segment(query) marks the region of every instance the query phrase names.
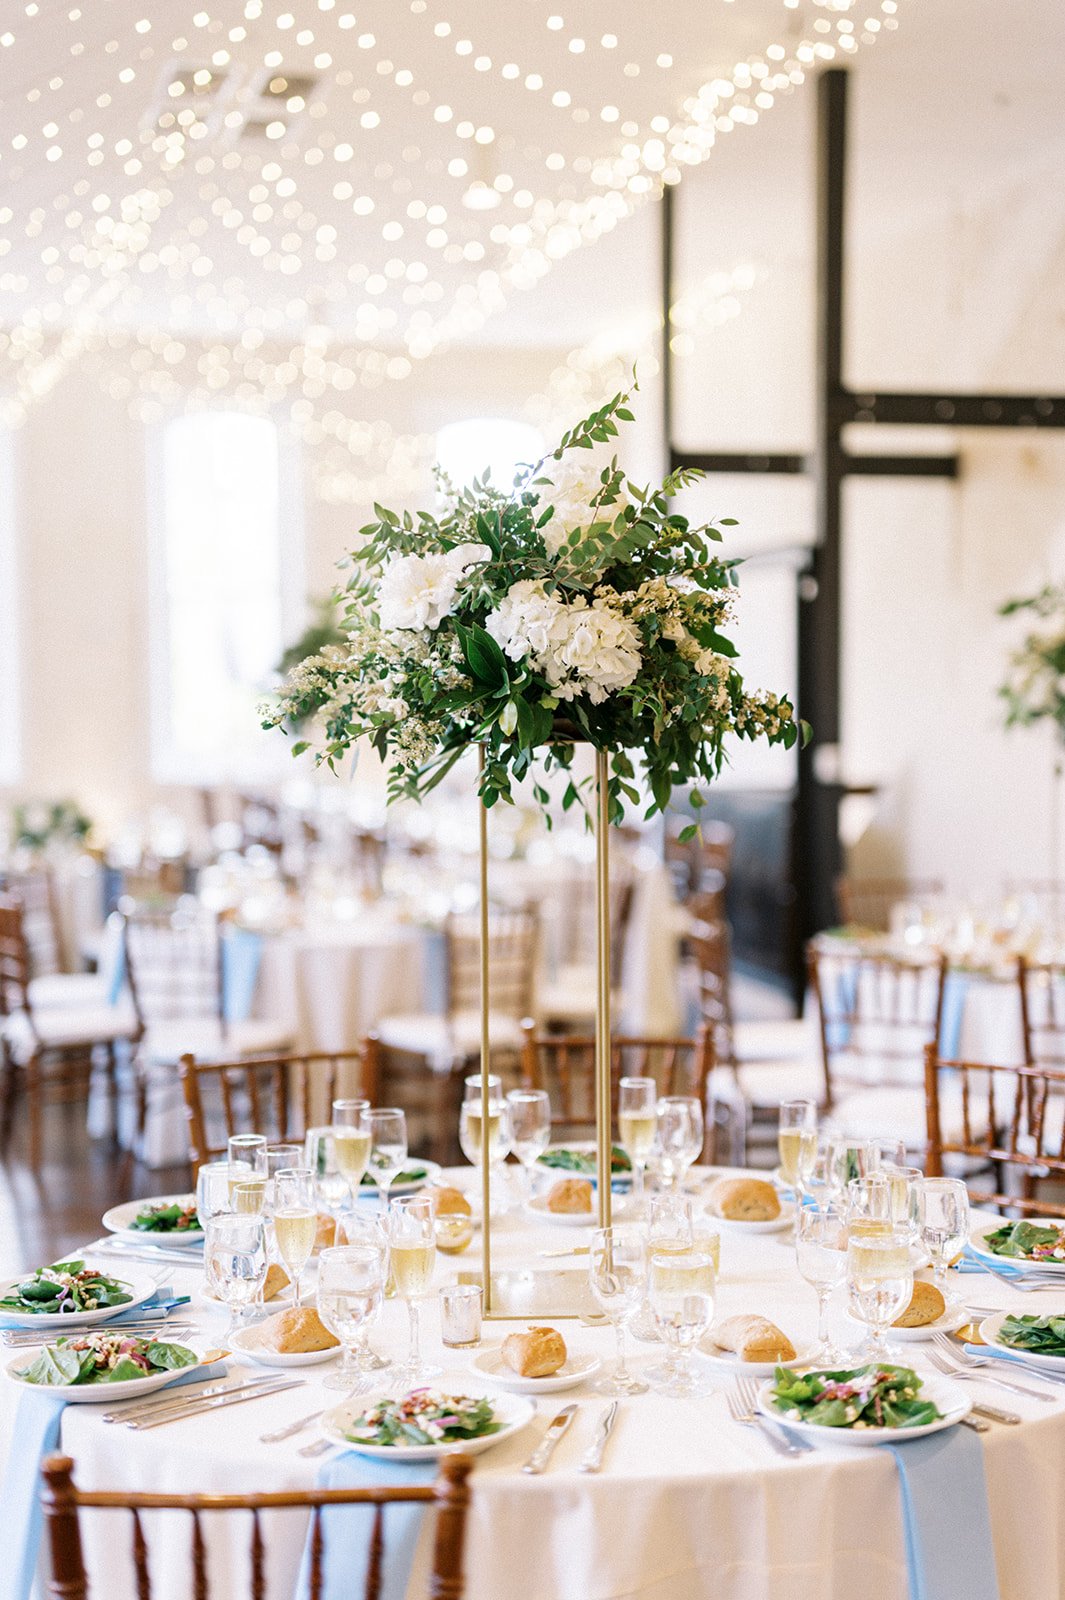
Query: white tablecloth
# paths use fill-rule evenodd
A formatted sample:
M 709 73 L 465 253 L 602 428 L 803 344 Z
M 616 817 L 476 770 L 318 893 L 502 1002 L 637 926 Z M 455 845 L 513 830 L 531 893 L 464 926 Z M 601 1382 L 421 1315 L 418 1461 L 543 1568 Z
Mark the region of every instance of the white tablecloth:
M 721 1380 L 710 1398 L 670 1402 L 652 1394 L 624 1401 L 602 1473 L 582 1476 L 575 1469 L 606 1401 L 584 1390 L 543 1398 L 530 1428 L 477 1458 L 467 1549 L 467 1600 L 501 1600 L 520 1592 L 523 1600 L 856 1600 L 907 1600 L 907 1580 L 896 1471 L 889 1452 L 825 1445 L 796 1461 L 776 1456 L 761 1437 L 729 1420 Z M 315 1464 L 296 1453 L 314 1428 L 280 1444 L 262 1445 L 258 1435 L 336 1401 L 336 1392 L 321 1388 L 322 1367 L 304 1368 L 305 1388 L 141 1434 L 103 1423 L 92 1405 L 66 1408 L 61 1447 L 74 1457 L 82 1486 L 178 1490 L 269 1490 L 313 1484 Z M 1065 1400 L 1046 1406 L 974 1385 L 975 1395 L 1022 1412 L 1024 1426 L 994 1428 L 983 1439 L 1002 1600 L 1059 1600 L 1065 1589 Z M 728 1235 L 723 1239 L 720 1312 L 764 1311 L 797 1340 L 811 1336 L 815 1321 L 815 1295 L 797 1276 L 788 1235 Z M 187 1600 L 187 1527 L 167 1532 L 154 1531 L 153 1550 L 158 1600 Z M 100 1515 L 89 1544 L 98 1594 L 121 1600 L 129 1593 L 125 1533 L 99 1534 Z M 533 1251 L 580 1243 L 582 1231 L 506 1223 L 494 1233 L 497 1260 L 528 1259 Z M 291 1600 L 302 1534 L 291 1520 L 271 1530 L 270 1600 Z M 576 1398 L 579 1412 L 545 1476 L 529 1478 L 518 1471 L 560 1403 Z M 224 1579 L 218 1593 L 236 1593 L 247 1546 L 247 1528 L 223 1532 L 215 1522 L 211 1549 Z M 466 1392 L 483 1392 L 458 1354 L 438 1345 L 436 1307 L 424 1308 L 426 1347 Z M 959 1291 L 983 1306 L 1033 1305 L 982 1274 L 958 1279 Z M 405 1307 L 390 1301 L 373 1336 L 378 1348 L 402 1354 L 406 1336 Z M 573 1347 L 611 1353 L 612 1335 L 569 1322 L 560 1324 Z M 10 1441 L 17 1392 L 0 1384 L 0 1437 Z M 206 1345 L 218 1341 L 220 1312 L 196 1302 Z M 196 1288 L 197 1274 L 174 1272 L 174 1280 Z M 905 1355 L 920 1367 L 922 1346 L 909 1344 Z M 488 1338 L 502 1337 L 507 1325 L 487 1324 Z M 839 1332 L 852 1339 L 857 1331 L 840 1317 Z M 637 1346 L 637 1363 L 647 1358 L 648 1346 Z M 438 1278 L 454 1269 L 440 1260 Z

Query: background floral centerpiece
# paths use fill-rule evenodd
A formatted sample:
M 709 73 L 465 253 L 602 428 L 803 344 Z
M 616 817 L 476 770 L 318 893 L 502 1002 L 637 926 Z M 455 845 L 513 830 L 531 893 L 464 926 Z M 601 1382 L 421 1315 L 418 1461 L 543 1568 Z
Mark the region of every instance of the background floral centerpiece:
M 318 759 L 334 764 L 366 736 L 389 764 L 389 797 L 423 797 L 474 742 L 484 751 L 481 797 L 490 807 L 543 760 L 546 769 L 571 767 L 575 739 L 610 752 L 610 815 L 620 819 L 626 801 L 641 803 L 632 756 L 639 756 L 650 795 L 647 816 L 665 807 L 674 785 L 714 779 L 722 767 L 728 734 L 793 746 L 801 733 L 790 702 L 780 695 L 747 691 L 725 632 L 738 600 L 734 566 L 715 552 L 729 518 L 694 527 L 672 507 L 673 496 L 698 474 L 677 471 L 656 489 L 633 485 L 615 458 L 600 469 L 586 453 L 617 435 L 619 422 L 631 421 L 628 395 L 622 393 L 566 434 L 550 455 L 520 472 L 509 492 L 484 481 L 456 493 L 446 484 L 443 514 L 395 512 L 379 505 L 345 566 L 343 643 L 326 647 L 293 667 L 263 726 L 279 726 L 315 708 Z M 572 779 L 562 801 L 567 807 L 580 797 Z M 545 806 L 550 796 L 534 775 L 536 799 Z M 309 749 L 312 740 L 299 740 L 293 753 Z
M 1065 744 L 1065 585 L 1047 585 L 1035 595 L 1008 600 L 999 609 L 999 616 L 1007 617 L 1027 613 L 1040 624 L 1026 635 L 1020 647 L 1011 652 L 1007 677 L 998 690 L 1006 703 L 1006 726 L 1026 726 L 1048 718 L 1054 723 L 1059 741 Z

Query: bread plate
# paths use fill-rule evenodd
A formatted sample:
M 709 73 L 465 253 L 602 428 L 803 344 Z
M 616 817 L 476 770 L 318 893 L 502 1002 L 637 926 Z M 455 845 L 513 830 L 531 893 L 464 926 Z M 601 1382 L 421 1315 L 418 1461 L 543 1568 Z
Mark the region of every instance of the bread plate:
M 810 1365 L 816 1353 L 816 1344 L 810 1342 L 799 1347 L 794 1358 L 784 1361 L 753 1362 L 742 1360 L 738 1352 L 726 1350 L 715 1344 L 711 1336 L 707 1335 L 696 1347 L 698 1354 L 717 1370 L 738 1375 L 750 1375 L 756 1377 L 772 1377 L 778 1366 L 793 1369 Z
M 102 1217 L 102 1226 L 121 1240 L 132 1243 L 166 1245 L 198 1245 L 203 1243 L 205 1235 L 203 1229 L 175 1230 L 159 1231 L 133 1228 L 132 1224 L 140 1213 L 149 1208 L 195 1204 L 195 1195 L 184 1194 L 152 1197 L 124 1203 L 110 1208 Z
M 795 1207 L 793 1202 L 785 1200 L 781 1203 L 781 1212 L 776 1218 L 758 1221 L 722 1218 L 709 1205 L 704 1208 L 704 1214 L 708 1217 L 724 1232 L 754 1234 L 770 1234 L 784 1231 L 794 1226 Z
M 375 1393 L 347 1401 L 323 1415 L 320 1425 L 322 1434 L 339 1448 L 371 1457 L 394 1461 L 431 1461 L 455 1453 L 478 1454 L 524 1429 L 536 1414 L 536 1408 L 531 1401 L 519 1395 L 506 1393 L 491 1396 L 495 1416 L 501 1425 L 498 1432 L 447 1443 L 396 1445 L 383 1445 L 354 1441 L 345 1435 L 376 1401 L 399 1397 L 394 1390 L 382 1389 Z M 444 1392 L 460 1394 L 465 1380 L 461 1375 L 453 1379 L 447 1375 L 434 1385 Z
M 972 1403 L 962 1384 L 937 1374 L 927 1376 L 922 1373 L 921 1394 L 934 1402 L 942 1414 L 936 1421 L 907 1428 L 871 1427 L 833 1427 L 793 1419 L 776 1408 L 772 1399 L 773 1384 L 766 1381 L 758 1394 L 758 1409 L 767 1417 L 785 1426 L 788 1430 L 820 1443 L 862 1447 L 899 1444 L 940 1432 L 959 1423 L 972 1410 Z
M 527 1394 L 560 1392 L 580 1385 L 599 1371 L 601 1364 L 600 1358 L 592 1353 L 569 1351 L 565 1362 L 559 1370 L 549 1376 L 536 1378 L 520 1376 L 502 1362 L 501 1346 L 495 1345 L 482 1350 L 471 1360 L 470 1367 L 477 1375 L 514 1392 Z
M 258 1365 L 279 1368 L 311 1366 L 331 1361 L 341 1353 L 341 1346 L 315 1351 L 298 1351 L 282 1352 L 270 1348 L 262 1342 L 262 1325 L 253 1325 L 238 1331 L 229 1341 L 231 1348 L 241 1356 Z
M 85 1266 L 115 1279 L 128 1291 L 130 1298 L 119 1305 L 92 1310 L 67 1313 L 29 1313 L 6 1308 L 0 1311 L 0 1324 L 23 1328 L 40 1328 L 42 1332 L 89 1327 L 96 1324 L 120 1322 L 121 1316 L 150 1300 L 157 1290 L 156 1280 L 146 1275 L 132 1274 L 128 1277 L 122 1276 L 112 1266 L 86 1260 Z M 33 1273 L 25 1273 L 0 1281 L 0 1296 L 32 1277 Z
M 44 1346 L 42 1342 L 42 1346 L 21 1350 L 17 1358 L 6 1366 L 5 1376 L 28 1392 L 49 1395 L 69 1404 L 111 1403 L 152 1393 L 197 1370 L 201 1363 L 198 1356 L 196 1363 L 177 1370 L 161 1370 L 139 1378 L 120 1381 L 76 1384 L 45 1385 L 27 1382 L 22 1375 L 32 1364 Z
M 885 1330 L 885 1336 L 889 1343 L 915 1343 L 930 1340 L 935 1333 L 951 1334 L 973 1320 L 972 1313 L 963 1305 L 952 1305 L 948 1304 L 940 1316 L 930 1323 L 922 1326 L 904 1328 L 892 1325 Z M 856 1322 L 854 1318 L 849 1319 Z
M 595 1227 L 597 1223 L 597 1214 L 594 1208 L 587 1212 L 554 1212 L 549 1209 L 546 1195 L 538 1195 L 524 1203 L 524 1210 L 528 1216 L 540 1222 L 544 1222 L 563 1227 Z

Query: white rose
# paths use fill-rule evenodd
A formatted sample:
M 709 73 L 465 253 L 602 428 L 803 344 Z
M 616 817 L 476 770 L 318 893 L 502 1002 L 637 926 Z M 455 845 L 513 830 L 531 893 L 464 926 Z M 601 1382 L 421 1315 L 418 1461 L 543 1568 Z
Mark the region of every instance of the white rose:
M 380 582 L 377 599 L 380 625 L 383 631 L 436 629 L 451 609 L 462 570 L 447 554 L 434 553 L 423 556 L 411 555 L 394 557 L 385 569 Z

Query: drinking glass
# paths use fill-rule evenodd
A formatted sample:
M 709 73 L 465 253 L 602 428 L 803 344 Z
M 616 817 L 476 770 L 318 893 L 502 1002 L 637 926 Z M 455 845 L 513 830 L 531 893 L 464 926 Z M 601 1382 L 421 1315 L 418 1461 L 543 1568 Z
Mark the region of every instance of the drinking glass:
M 668 1188 L 682 1186 L 685 1174 L 702 1150 L 704 1135 L 702 1106 L 697 1098 L 685 1096 L 667 1096 L 658 1100 L 656 1110 L 656 1132 L 654 1146 L 655 1163 L 660 1180 Z
M 259 1216 L 264 1214 L 266 1203 L 266 1180 L 258 1176 L 230 1182 L 230 1201 L 232 1212 L 241 1214 Z
M 227 1157 L 232 1166 L 246 1165 L 251 1173 L 266 1177 L 266 1154 L 267 1140 L 264 1135 L 250 1133 L 229 1136 L 227 1148 Z
M 781 1174 L 784 1184 L 793 1190 L 801 1208 L 809 1177 L 812 1173 L 817 1158 L 817 1129 L 816 1106 L 812 1100 L 799 1099 L 782 1102 L 779 1109 L 778 1140 Z
M 884 1362 L 889 1354 L 884 1338 L 884 1331 L 905 1308 L 912 1294 L 913 1268 L 906 1229 L 895 1229 L 887 1224 L 884 1232 L 868 1235 L 849 1234 L 846 1263 L 846 1280 L 850 1310 L 855 1317 L 870 1328 L 870 1336 L 862 1360 Z
M 614 1326 L 617 1344 L 617 1364 L 613 1372 L 600 1380 L 596 1386 L 598 1392 L 616 1395 L 632 1395 L 647 1392 L 648 1384 L 628 1372 L 625 1361 L 624 1328 L 636 1313 L 643 1297 L 646 1279 L 646 1251 L 642 1233 L 638 1229 L 611 1227 L 594 1231 L 589 1253 L 589 1280 L 592 1293 L 597 1303 Z
M 301 1307 L 301 1273 L 314 1248 L 318 1221 L 313 1175 L 309 1167 L 280 1169 L 276 1176 L 273 1223 L 278 1252 L 293 1282 L 295 1307 Z
M 620 1078 L 618 1096 L 618 1114 L 619 1144 L 629 1158 L 633 1171 L 633 1200 L 638 1209 L 644 1198 L 645 1173 L 648 1157 L 654 1144 L 657 1128 L 657 1086 L 654 1078 L 633 1076 Z
M 356 1245 L 377 1250 L 381 1257 L 383 1282 L 387 1286 L 389 1271 L 388 1235 L 379 1212 L 361 1215 L 350 1210 L 338 1221 L 337 1245 Z M 357 1342 L 358 1369 L 363 1373 L 391 1371 L 393 1363 L 376 1352 L 369 1344 L 369 1323 L 365 1323 L 360 1331 Z
M 825 1180 L 830 1199 L 840 1202 L 846 1194 L 847 1186 L 851 1180 L 866 1176 L 879 1165 L 879 1153 L 875 1141 L 855 1138 L 849 1134 L 832 1131 L 826 1137 L 824 1163 Z
M 348 1182 L 338 1166 L 334 1129 L 330 1126 L 317 1126 L 309 1129 L 305 1136 L 305 1156 L 303 1164 L 310 1168 L 315 1180 L 316 1195 L 326 1209 L 336 1218 L 347 1201 L 350 1191 Z
M 818 1348 L 811 1360 L 832 1364 L 842 1359 L 832 1345 L 827 1326 L 828 1305 L 833 1289 L 843 1282 L 847 1271 L 847 1254 L 848 1236 L 846 1210 L 843 1204 L 834 1201 L 820 1209 L 804 1208 L 797 1215 L 795 1241 L 797 1265 L 801 1276 L 815 1289 L 818 1297 Z
M 199 1170 L 196 1188 L 197 1215 L 203 1227 L 215 1217 L 231 1212 L 230 1189 L 230 1167 L 228 1161 L 219 1160 L 202 1165 Z
M 423 1364 L 420 1353 L 419 1302 L 429 1294 L 436 1252 L 432 1201 L 427 1195 L 416 1195 L 395 1200 L 390 1205 L 387 1218 L 391 1269 L 398 1293 L 408 1304 L 410 1339 L 407 1362 L 403 1372 L 404 1381 L 412 1386 L 426 1381 L 440 1372 L 440 1368 Z
M 902 1165 L 884 1163 L 879 1171 L 888 1179 L 891 1192 L 891 1220 L 896 1226 L 907 1228 L 912 1246 L 920 1239 L 921 1227 L 920 1197 L 924 1178 L 919 1169 Z
M 871 1236 L 885 1231 L 892 1223 L 892 1191 L 890 1179 L 882 1171 L 875 1171 L 866 1176 L 851 1180 L 847 1185 L 844 1201 L 851 1235 Z
M 386 1271 L 384 1249 L 370 1245 L 346 1245 L 325 1249 L 320 1256 L 316 1298 L 319 1317 L 326 1328 L 341 1342 L 344 1352 L 341 1365 L 324 1379 L 325 1387 L 343 1389 L 353 1395 L 365 1393 L 378 1381 L 362 1364 L 359 1357 L 360 1343 L 365 1340 L 369 1323 L 376 1317 L 382 1304 Z
M 480 1167 L 482 1150 L 482 1086 L 480 1074 L 471 1074 L 465 1078 L 463 1103 L 460 1112 L 459 1143 L 464 1154 L 474 1166 Z M 508 1107 L 502 1092 L 501 1078 L 491 1074 L 488 1079 L 488 1147 L 490 1184 L 495 1167 L 504 1160 L 510 1148 L 510 1137 Z
M 204 1264 L 206 1280 L 215 1295 L 226 1304 L 230 1312 L 230 1321 L 224 1336 L 227 1342 L 246 1325 L 248 1309 L 260 1298 L 267 1271 L 267 1255 L 263 1220 L 257 1216 L 227 1213 L 217 1215 L 207 1223 L 205 1231 Z
M 648 1257 L 655 1255 L 686 1255 L 693 1250 L 694 1236 L 692 1206 L 689 1200 L 674 1190 L 650 1196 L 645 1227 Z M 630 1326 L 630 1332 L 641 1341 L 656 1343 L 664 1342 L 647 1294 Z M 662 1364 L 647 1371 L 646 1376 L 650 1384 L 672 1380 L 675 1374 L 675 1352 L 668 1347 Z
M 662 1337 L 673 1358 L 670 1372 L 653 1384 L 657 1393 L 680 1398 L 706 1392 L 705 1385 L 698 1380 L 692 1365 L 692 1349 L 708 1329 L 713 1315 L 716 1274 L 712 1257 L 707 1253 L 692 1249 L 687 1254 L 656 1253 L 651 1256 L 649 1278 L 649 1302 Z
M 265 1153 L 267 1183 L 266 1190 L 266 1211 L 271 1214 L 274 1203 L 276 1174 L 283 1168 L 291 1168 L 306 1164 L 304 1147 L 296 1143 L 267 1144 Z
M 404 1111 L 397 1108 L 383 1108 L 370 1111 L 367 1115 L 367 1124 L 371 1142 L 368 1170 L 379 1188 L 382 1216 L 388 1208 L 388 1192 L 391 1184 L 402 1170 L 407 1159 L 408 1149 L 407 1131 Z
M 968 1192 L 963 1181 L 951 1178 L 934 1177 L 921 1179 L 918 1202 L 921 1237 L 932 1258 L 935 1284 L 947 1300 L 946 1271 L 951 1261 L 957 1257 L 965 1247 L 970 1232 L 970 1209 Z
M 509 1092 L 506 1097 L 510 1138 L 510 1148 L 522 1166 L 526 1202 L 534 1196 L 534 1174 L 536 1163 L 547 1148 L 551 1138 L 551 1107 L 548 1092 L 541 1090 L 517 1089 Z
M 369 1162 L 371 1141 L 368 1120 L 368 1115 L 371 1109 L 370 1103 L 367 1099 L 343 1098 L 332 1101 L 332 1120 L 336 1166 L 348 1184 L 353 1204 L 358 1197 L 361 1183 Z

